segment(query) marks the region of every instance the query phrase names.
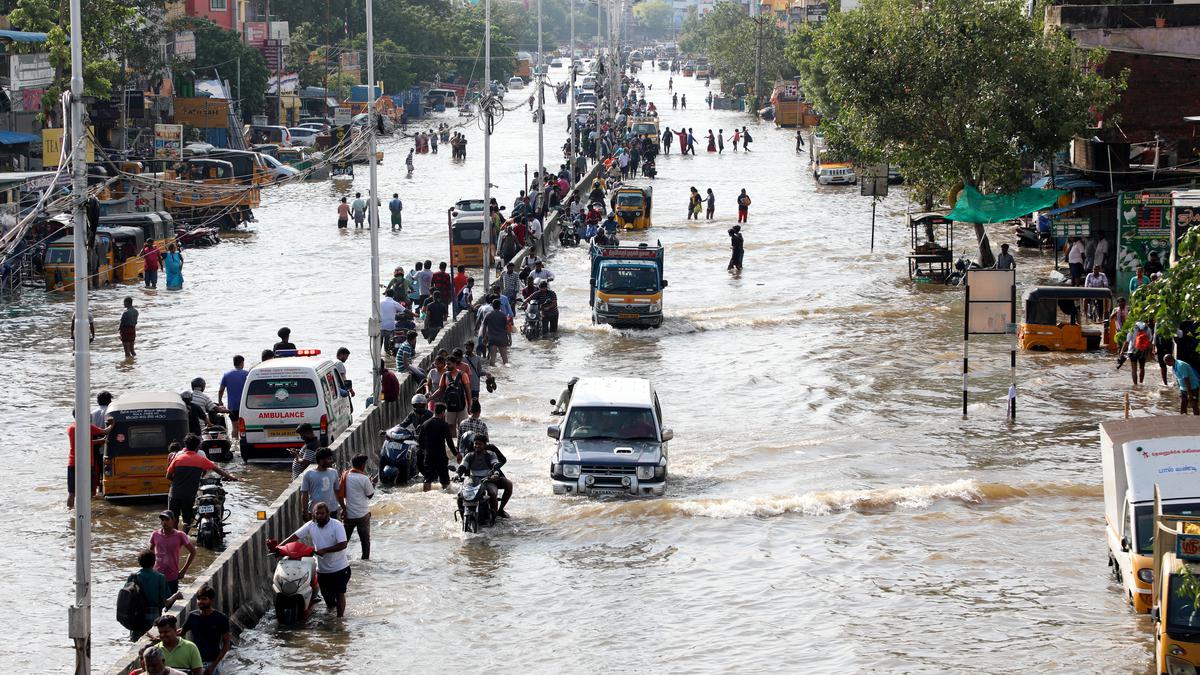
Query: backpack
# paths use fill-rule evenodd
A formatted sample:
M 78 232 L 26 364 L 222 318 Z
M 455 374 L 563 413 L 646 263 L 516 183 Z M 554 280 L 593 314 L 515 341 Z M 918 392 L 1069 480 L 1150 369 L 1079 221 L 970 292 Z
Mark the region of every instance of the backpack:
M 1147 351 L 1151 349 L 1151 341 L 1148 332 L 1144 331 L 1139 331 L 1134 339 L 1134 348 L 1138 351 Z
M 118 592 L 116 607 L 116 619 L 124 627 L 132 631 L 144 628 L 145 624 L 146 602 L 136 574 L 131 574 L 126 582 Z
M 446 406 L 447 411 L 452 412 L 460 412 L 465 409 L 465 394 L 461 380 L 462 374 L 455 371 L 454 377 L 448 383 L 443 395 L 443 402 Z

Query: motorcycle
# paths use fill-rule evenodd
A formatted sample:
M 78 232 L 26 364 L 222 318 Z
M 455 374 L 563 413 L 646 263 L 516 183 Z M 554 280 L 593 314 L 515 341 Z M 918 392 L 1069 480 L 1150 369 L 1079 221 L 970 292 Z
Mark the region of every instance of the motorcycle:
M 949 274 L 945 280 L 945 284 L 951 286 L 960 286 L 966 284 L 966 278 L 968 270 L 974 270 L 983 269 L 980 265 L 964 257 L 956 261 L 955 266 L 955 271 Z
M 544 334 L 544 329 L 541 306 L 535 302 L 531 302 L 526 305 L 524 313 L 524 322 L 521 328 L 521 332 L 528 340 L 533 341 L 541 338 Z
M 301 541 L 295 541 L 280 547 L 275 539 L 267 539 L 268 551 L 280 557 L 271 580 L 276 616 L 278 624 L 292 626 L 301 625 L 308 619 L 317 589 L 316 559 L 313 555 L 314 549 Z
M 480 527 L 490 527 L 494 525 L 496 520 L 496 515 L 492 508 L 485 485 L 495 476 L 473 476 L 469 475 L 464 477 L 455 477 L 454 481 L 463 483 L 457 495 L 458 506 L 455 515 L 455 520 L 461 520 L 464 532 L 478 534 Z
M 579 245 L 581 238 L 579 226 L 579 222 L 572 222 L 561 227 L 559 234 L 560 245 L 565 248 L 573 248 Z
M 224 524 L 231 513 L 225 508 L 225 493 L 220 477 L 207 477 L 201 479 L 195 507 L 197 525 L 196 534 L 197 543 L 206 548 L 215 551 L 223 549 L 225 536 Z
M 411 430 L 400 424 L 382 433 L 384 440 L 379 459 L 380 469 L 379 477 L 382 484 L 404 486 L 418 474 L 418 445 Z
M 233 459 L 232 446 L 226 427 L 222 424 L 209 424 L 202 429 L 200 450 L 204 452 L 209 459 L 218 462 L 228 462 Z

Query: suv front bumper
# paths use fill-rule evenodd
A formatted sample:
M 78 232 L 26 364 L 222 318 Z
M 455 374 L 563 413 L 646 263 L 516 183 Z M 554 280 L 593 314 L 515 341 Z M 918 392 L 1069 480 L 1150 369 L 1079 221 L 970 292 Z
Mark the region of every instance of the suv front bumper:
M 601 477 L 584 474 L 577 479 L 569 479 L 558 477 L 552 477 L 552 485 L 554 494 L 559 495 L 572 494 L 593 496 L 599 495 L 660 496 L 665 494 L 665 479 L 653 481 L 640 481 L 634 476 L 610 477 Z M 629 485 L 613 484 L 625 478 L 629 479 Z

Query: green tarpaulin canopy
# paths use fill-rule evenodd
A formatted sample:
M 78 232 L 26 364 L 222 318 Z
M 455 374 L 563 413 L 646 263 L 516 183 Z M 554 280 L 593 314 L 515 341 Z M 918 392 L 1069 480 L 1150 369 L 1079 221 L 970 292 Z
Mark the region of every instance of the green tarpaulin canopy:
M 1054 205 L 1060 196 L 1068 191 L 1024 188 L 1015 193 L 983 195 L 973 187 L 968 185 L 963 190 L 954 208 L 946 217 L 952 221 L 972 223 L 997 223 L 1017 218 Z

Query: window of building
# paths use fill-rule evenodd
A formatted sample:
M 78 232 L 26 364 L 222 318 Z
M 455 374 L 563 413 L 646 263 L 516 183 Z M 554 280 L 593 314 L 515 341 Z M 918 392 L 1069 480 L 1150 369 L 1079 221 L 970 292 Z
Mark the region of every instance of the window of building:
M 227 0 L 210 0 L 210 9 L 213 11 L 227 11 Z

